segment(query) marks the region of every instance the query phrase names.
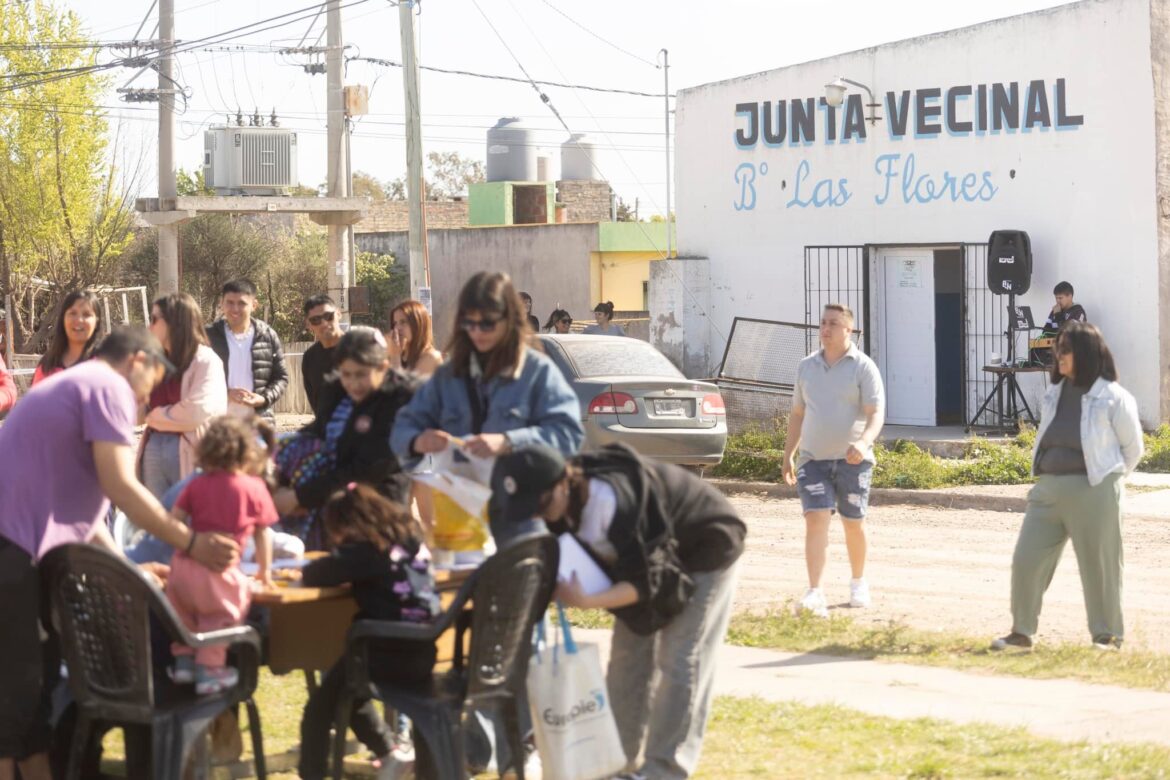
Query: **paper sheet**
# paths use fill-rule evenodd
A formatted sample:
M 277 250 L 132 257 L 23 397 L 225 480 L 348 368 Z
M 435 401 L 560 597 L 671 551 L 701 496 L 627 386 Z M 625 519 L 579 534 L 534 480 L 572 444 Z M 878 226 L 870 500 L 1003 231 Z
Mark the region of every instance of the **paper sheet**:
M 558 572 L 558 580 L 569 581 L 575 573 L 586 595 L 593 595 L 612 587 L 612 581 L 595 561 L 582 547 L 576 538 L 571 533 L 565 533 L 559 536 L 560 558 Z

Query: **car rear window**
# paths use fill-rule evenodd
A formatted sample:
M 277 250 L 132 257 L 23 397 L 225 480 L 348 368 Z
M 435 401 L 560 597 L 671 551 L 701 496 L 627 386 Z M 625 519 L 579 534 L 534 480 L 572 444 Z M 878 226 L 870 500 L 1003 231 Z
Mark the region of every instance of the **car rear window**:
M 684 378 L 677 368 L 661 353 L 649 344 L 636 339 L 631 338 L 620 341 L 588 341 L 560 342 L 582 377 L 622 375 L 626 376 L 639 375 Z

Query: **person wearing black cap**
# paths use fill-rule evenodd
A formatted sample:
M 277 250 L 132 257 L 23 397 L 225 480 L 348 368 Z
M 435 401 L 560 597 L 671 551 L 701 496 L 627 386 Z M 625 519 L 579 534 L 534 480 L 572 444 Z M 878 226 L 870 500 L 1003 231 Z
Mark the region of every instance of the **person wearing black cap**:
M 734 590 L 736 563 L 742 553 L 747 528 L 723 494 L 682 468 L 643 458 L 625 445 L 615 444 L 567 461 L 556 451 L 537 444 L 500 457 L 493 474 L 493 489 L 500 493 L 504 520 L 515 523 L 547 521 L 555 533 L 571 533 L 610 578 L 612 587 L 589 595 L 575 576 L 558 584 L 556 596 L 566 606 L 609 609 L 616 617 L 607 680 L 612 706 L 626 756 L 632 765 L 645 748 L 644 761 L 633 776 L 652 778 L 686 778 L 697 766 L 714 683 L 714 657 L 726 633 Z M 649 686 L 656 675 L 660 681 L 653 691 Z
M 91 359 L 40 383 L 20 401 L 0 429 L 0 626 L 5 627 L 0 639 L 0 777 L 12 777 L 15 764 L 24 778 L 48 778 L 50 694 L 57 665 L 45 661 L 53 656 L 52 647 L 43 647 L 40 632 L 40 585 L 36 562 L 58 545 L 87 541 L 115 548 L 103 521 L 112 499 L 135 524 L 211 569 L 222 570 L 238 558 L 238 545 L 230 537 L 209 533 L 198 534 L 168 514 L 135 476 L 134 433 L 139 408 L 166 372 L 173 371 L 157 339 L 143 327 L 118 327 L 101 341 Z

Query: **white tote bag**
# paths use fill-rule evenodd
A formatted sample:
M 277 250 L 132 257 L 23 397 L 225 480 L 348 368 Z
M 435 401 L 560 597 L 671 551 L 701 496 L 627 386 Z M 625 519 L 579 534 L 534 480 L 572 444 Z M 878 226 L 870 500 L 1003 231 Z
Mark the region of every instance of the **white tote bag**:
M 627 763 L 620 741 L 596 645 L 575 643 L 563 610 L 558 603 L 558 614 L 564 637 L 563 648 L 558 641 L 550 651 L 543 643 L 543 622 L 539 624 L 537 646 L 528 669 L 527 690 L 537 748 L 541 759 L 543 780 L 600 780 L 621 771 Z

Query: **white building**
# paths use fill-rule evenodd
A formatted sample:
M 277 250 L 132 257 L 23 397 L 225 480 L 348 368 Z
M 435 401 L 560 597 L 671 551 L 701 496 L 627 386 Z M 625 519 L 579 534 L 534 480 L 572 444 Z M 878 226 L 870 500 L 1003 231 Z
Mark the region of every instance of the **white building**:
M 1007 298 L 989 294 L 985 271 L 987 237 L 995 229 L 1024 229 L 1031 237 L 1034 263 L 1030 290 L 1016 301 L 1031 306 L 1039 325 L 1053 304 L 1052 287 L 1066 279 L 1115 352 L 1124 384 L 1136 395 L 1147 427 L 1170 417 L 1170 0 L 1089 0 L 1060 7 L 684 90 L 677 101 L 677 207 L 680 254 L 710 258 L 709 355 L 719 356 L 734 316 L 816 323 L 822 303 L 838 297 L 857 309 L 887 384 L 889 422 L 928 425 L 967 419 L 991 387 L 981 369 L 993 352 L 1004 354 Z M 841 77 L 868 85 L 875 95 L 877 123 L 867 122 L 869 96 L 852 86 L 839 109 L 827 105 L 825 85 Z M 1033 399 L 1042 388 L 1042 374 L 1030 374 L 1022 382 Z

